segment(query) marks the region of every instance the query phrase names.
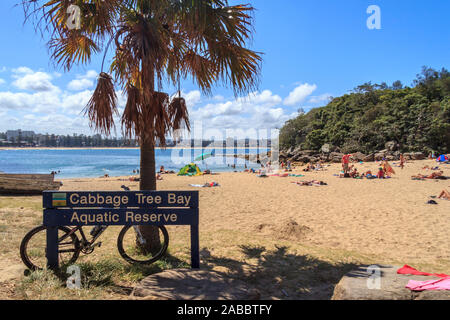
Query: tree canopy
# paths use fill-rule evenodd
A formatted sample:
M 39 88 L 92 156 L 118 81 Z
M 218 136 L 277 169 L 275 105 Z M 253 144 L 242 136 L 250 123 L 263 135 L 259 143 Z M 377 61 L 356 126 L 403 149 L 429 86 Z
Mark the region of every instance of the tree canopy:
M 422 71 L 414 81 L 412 87 L 404 87 L 400 81 L 395 81 L 390 87 L 386 83 L 378 84 L 366 83 L 355 88 L 353 92 L 333 99 L 329 104 L 323 107 L 313 109 L 309 112 L 286 122 L 280 133 L 280 144 L 282 148 L 297 147 L 310 150 L 319 150 L 323 144 L 329 143 L 340 148 L 342 152 L 356 152 L 371 153 L 383 149 L 386 141 L 395 141 L 399 143 L 401 152 L 427 152 L 434 151 L 442 153 L 450 153 L 450 73 L 445 69 L 438 71 L 424 66 Z

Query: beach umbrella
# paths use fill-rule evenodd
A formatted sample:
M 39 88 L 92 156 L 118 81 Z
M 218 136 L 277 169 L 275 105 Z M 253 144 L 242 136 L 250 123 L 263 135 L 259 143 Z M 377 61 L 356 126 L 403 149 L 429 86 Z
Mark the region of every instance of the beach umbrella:
M 215 151 L 213 150 L 212 152 L 208 153 L 204 153 L 194 159 L 194 161 L 202 161 L 211 157 L 214 157 L 215 155 Z
M 194 159 L 194 161 L 204 161 L 204 160 L 215 156 L 215 150 L 211 151 L 213 152 L 208 153 L 204 153 Z M 205 165 L 208 171 L 208 167 L 206 163 L 205 164 Z

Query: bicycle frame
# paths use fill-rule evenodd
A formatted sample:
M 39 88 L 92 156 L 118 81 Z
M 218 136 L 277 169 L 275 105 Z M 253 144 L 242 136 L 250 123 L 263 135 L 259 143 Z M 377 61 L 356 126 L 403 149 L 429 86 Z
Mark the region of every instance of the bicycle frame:
M 81 236 L 82 242 L 81 240 L 82 247 L 88 246 L 92 246 L 95 242 L 104 232 L 108 227 L 109 226 L 105 226 L 89 241 L 85 234 L 82 226 L 77 226 L 73 228 L 72 227 L 71 231 L 59 239 L 59 241 L 63 241 L 66 238 L 74 234 L 78 231 Z

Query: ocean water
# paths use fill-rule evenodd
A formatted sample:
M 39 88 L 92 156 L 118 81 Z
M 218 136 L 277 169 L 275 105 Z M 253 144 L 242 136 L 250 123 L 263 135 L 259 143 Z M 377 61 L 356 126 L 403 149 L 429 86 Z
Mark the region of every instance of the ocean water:
M 49 173 L 53 171 L 60 171 L 56 177 L 63 178 L 88 177 L 98 177 L 107 174 L 111 176 L 123 176 L 132 175 L 134 170 L 139 169 L 140 155 L 139 149 L 44 149 L 40 150 L 30 149 L 11 149 L 7 150 L 0 150 L 0 171 L 7 173 Z M 194 162 L 203 170 L 207 169 L 218 172 L 242 170 L 246 164 L 248 168 L 258 168 L 259 164 L 244 161 L 243 159 L 237 159 L 228 156 L 235 154 L 255 154 L 268 150 L 264 149 L 224 149 L 214 149 L 156 149 L 156 166 L 157 170 L 163 165 L 166 170 L 173 170 L 177 172 L 186 164 Z M 192 161 L 203 153 L 209 153 L 214 150 L 216 155 L 203 161 Z M 230 166 L 236 163 L 236 170 Z

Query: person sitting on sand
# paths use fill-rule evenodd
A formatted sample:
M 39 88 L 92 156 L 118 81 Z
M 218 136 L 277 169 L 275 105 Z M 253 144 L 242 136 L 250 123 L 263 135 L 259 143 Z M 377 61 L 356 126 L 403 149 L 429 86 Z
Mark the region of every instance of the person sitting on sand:
M 385 173 L 382 167 L 380 167 L 378 172 L 377 174 L 377 178 L 380 179 L 384 179 L 385 177 Z
M 442 199 L 450 200 L 450 192 L 444 189 L 438 197 L 439 199 L 444 198 Z
M 358 178 L 359 176 L 359 174 L 357 169 L 356 167 L 349 173 L 350 175 L 350 177 L 354 178 Z
M 161 174 L 159 173 L 157 173 L 156 176 L 156 180 L 163 180 L 163 178 Z

